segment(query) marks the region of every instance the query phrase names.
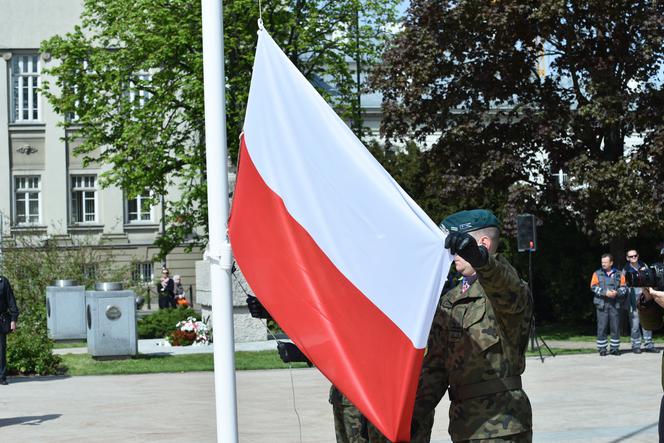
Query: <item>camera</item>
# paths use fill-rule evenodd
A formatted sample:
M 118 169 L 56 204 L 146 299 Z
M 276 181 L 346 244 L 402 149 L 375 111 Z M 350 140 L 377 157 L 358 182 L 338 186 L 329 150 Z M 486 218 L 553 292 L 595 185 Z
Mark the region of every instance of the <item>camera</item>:
M 627 272 L 625 276 L 627 285 L 631 287 L 650 287 L 660 291 L 664 290 L 664 264 L 660 263 L 656 263 L 651 266 L 646 267 L 640 270 L 636 271 Z
M 247 295 L 246 302 L 250 313 L 253 318 L 262 319 L 272 319 L 269 313 L 258 299 L 257 297 L 251 295 Z
M 299 348 L 294 344 L 289 342 L 277 341 L 277 346 L 279 355 L 281 359 L 284 363 L 297 362 L 305 362 L 309 367 L 313 366 L 311 362 Z

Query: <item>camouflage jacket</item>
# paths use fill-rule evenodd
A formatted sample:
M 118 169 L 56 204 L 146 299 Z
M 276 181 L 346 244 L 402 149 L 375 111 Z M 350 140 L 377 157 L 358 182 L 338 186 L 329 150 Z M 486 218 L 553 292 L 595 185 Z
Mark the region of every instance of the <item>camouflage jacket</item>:
M 516 271 L 502 256 L 492 255 L 485 266 L 477 269 L 478 279 L 462 294 L 460 285 L 443 295 L 433 323 L 420 379 L 414 413 L 413 441 L 419 441 L 417 420 L 426 420 L 440 400 L 449 386 L 457 387 L 523 374 L 525 367 L 525 352 L 528 342 L 532 309 L 532 299 L 527 284 L 520 279 Z M 532 426 L 532 413 L 528 397 L 522 389 L 516 389 L 451 402 L 449 432 L 453 440 L 484 439 L 515 434 L 530 430 Z

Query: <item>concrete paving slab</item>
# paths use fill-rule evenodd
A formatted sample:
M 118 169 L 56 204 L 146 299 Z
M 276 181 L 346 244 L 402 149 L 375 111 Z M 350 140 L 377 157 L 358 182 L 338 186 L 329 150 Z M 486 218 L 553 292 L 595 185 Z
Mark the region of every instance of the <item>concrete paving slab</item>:
M 175 442 L 190 441 L 215 442 L 213 373 L 200 373 L 73 377 L 47 377 L 9 378 L 10 384 L 0 391 L 0 441 L 6 442 L 53 443 L 86 442 L 103 443 L 120 441 L 127 442 Z
M 10 386 L 0 386 L 0 441 L 41 442 L 107 442 L 114 441 L 147 442 L 215 441 L 213 373 L 185 373 L 118 376 L 10 378 Z M 644 443 L 657 441 L 657 421 L 662 389 L 660 383 L 661 355 L 625 353 L 621 356 L 600 357 L 595 354 L 548 357 L 543 364 L 538 358 L 529 358 L 523 384 L 534 407 L 534 442 Z M 241 443 L 334 442 L 331 407 L 327 402 L 329 383 L 315 368 L 293 370 L 243 371 L 237 372 L 238 416 Z M 432 442 L 449 442 L 447 411 L 449 404 L 445 398 L 438 407 Z
M 533 406 L 534 442 L 587 442 L 591 443 L 648 442 L 657 441 L 657 423 L 662 392 L 660 379 L 661 355 L 651 354 L 636 355 L 628 353 L 621 356 L 600 357 L 594 354 L 584 355 L 549 357 L 542 364 L 538 358 L 529 358 L 524 378 L 524 385 Z M 242 386 L 239 410 L 242 441 L 259 443 L 278 442 L 298 442 L 299 428 L 292 404 L 293 398 L 289 371 L 238 372 L 238 386 Z M 329 384 L 317 371 L 310 369 L 292 370 L 295 400 L 302 424 L 302 442 L 334 442 L 330 405 L 325 403 Z M 437 409 L 432 442 L 446 443 L 451 441 L 447 432 L 449 401 L 445 397 Z M 266 390 L 266 383 L 272 387 Z

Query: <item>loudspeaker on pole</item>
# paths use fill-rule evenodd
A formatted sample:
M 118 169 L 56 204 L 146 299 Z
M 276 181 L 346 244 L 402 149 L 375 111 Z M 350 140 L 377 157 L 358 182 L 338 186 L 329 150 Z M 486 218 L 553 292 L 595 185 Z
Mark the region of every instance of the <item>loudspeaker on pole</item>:
M 531 214 L 519 214 L 517 217 L 517 247 L 519 252 L 531 251 L 532 252 L 536 251 L 537 247 L 535 215 Z

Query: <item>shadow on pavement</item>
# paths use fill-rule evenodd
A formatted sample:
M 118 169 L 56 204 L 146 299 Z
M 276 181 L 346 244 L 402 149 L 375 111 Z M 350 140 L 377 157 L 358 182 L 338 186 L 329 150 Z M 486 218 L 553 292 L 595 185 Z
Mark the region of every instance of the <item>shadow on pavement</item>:
M 67 375 L 55 375 L 53 376 L 39 376 L 9 377 L 8 381 L 10 385 L 13 384 L 31 382 L 38 382 L 58 380 L 62 380 L 72 378 Z
M 61 414 L 47 414 L 49 415 L 35 416 L 29 416 L 6 418 L 0 419 L 0 428 L 15 425 L 27 425 L 32 426 L 39 425 L 44 422 L 57 419 L 63 415 Z
M 627 434 L 616 439 L 610 441 L 609 443 L 618 443 L 626 441 L 629 441 L 630 438 L 635 436 L 652 428 L 657 426 L 659 422 L 655 422 L 655 423 L 648 425 Z

